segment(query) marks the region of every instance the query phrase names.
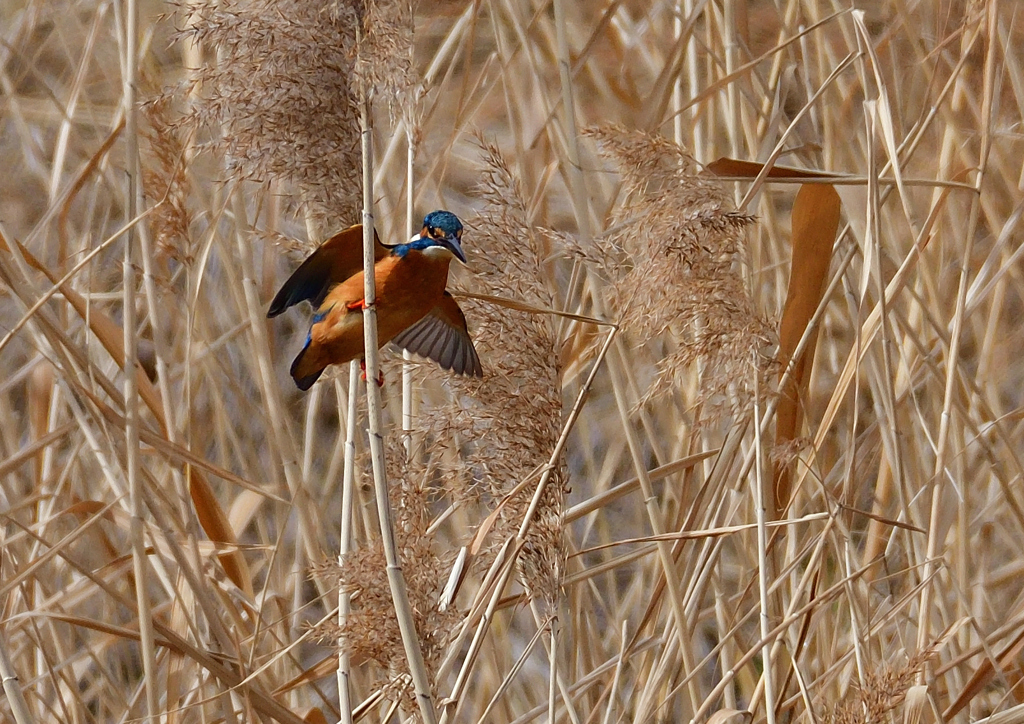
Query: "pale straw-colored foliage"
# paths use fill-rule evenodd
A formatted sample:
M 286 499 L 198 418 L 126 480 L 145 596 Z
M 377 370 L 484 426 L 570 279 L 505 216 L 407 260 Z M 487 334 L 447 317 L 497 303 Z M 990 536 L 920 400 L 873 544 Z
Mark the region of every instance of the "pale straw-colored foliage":
M 482 381 L 455 379 L 413 362 L 417 407 L 408 454 L 397 431 L 386 444 L 397 539 L 434 700 L 451 721 L 538 721 L 608 722 L 703 721 L 709 716 L 844 724 L 921 715 L 971 721 L 1017 704 L 1024 593 L 1021 384 L 1021 221 L 1022 17 L 1014 2 L 952 0 L 842 4 L 793 0 L 542 3 L 368 3 L 249 0 L 141 3 L 138 64 L 125 63 L 124 3 L 29 0 L 0 6 L 0 233 L 0 500 L 4 512 L 0 563 L 2 719 L 33 722 L 144 721 L 147 709 L 133 557 L 143 567 L 155 637 L 151 689 L 167 721 L 283 721 L 339 718 L 335 669 L 338 640 L 352 653 L 352 698 L 377 722 L 393 704 L 415 717 L 382 558 L 360 422 L 351 555 L 337 565 L 346 404 L 345 374 L 330 374 L 303 396 L 286 373 L 307 329 L 305 309 L 267 323 L 265 306 L 304 248 L 360 215 L 359 85 L 373 92 L 377 224 L 386 242 L 405 236 L 406 138 L 416 140 L 412 184 L 417 214 L 448 207 L 464 220 L 469 268 L 453 269 L 451 289 L 510 299 L 518 309 L 461 297 L 486 373 Z M 841 172 L 842 219 L 826 281 L 810 382 L 799 392 L 806 418 L 795 439 L 774 446 L 778 377 L 773 348 L 790 278 L 806 266 L 789 252 L 794 183 L 712 179 L 704 166 L 722 156 Z M 121 325 L 126 159 L 122 74 L 132 67 L 141 75 L 140 160 L 145 216 L 136 222 L 138 356 L 154 380 L 139 375 L 144 548 L 132 551 Z M 794 493 L 784 526 L 767 525 L 768 551 L 758 551 L 758 486 L 788 463 Z M 400 361 L 386 366 L 386 424 L 401 426 Z M 464 545 L 466 567 L 457 595 L 443 611 L 437 604 Z M 353 595 L 347 624 L 335 624 L 339 582 Z

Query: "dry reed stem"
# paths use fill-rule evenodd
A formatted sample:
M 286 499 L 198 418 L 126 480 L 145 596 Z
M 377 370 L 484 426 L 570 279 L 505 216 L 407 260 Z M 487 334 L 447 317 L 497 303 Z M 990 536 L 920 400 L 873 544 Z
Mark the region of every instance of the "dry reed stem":
M 347 408 L 345 417 L 346 425 L 344 455 L 344 469 L 342 485 L 342 498 L 338 558 L 339 566 L 343 565 L 345 557 L 351 552 L 353 543 L 353 510 L 355 495 L 355 474 L 359 371 L 357 362 L 353 360 L 349 365 L 349 378 L 347 388 Z M 351 666 L 351 656 L 348 647 L 341 645 L 339 649 L 338 671 L 339 707 L 341 714 L 341 721 L 346 724 L 352 721 Z M 347 627 L 351 603 L 350 594 L 343 586 L 339 586 L 338 626 L 343 630 Z
M 363 237 L 364 301 L 363 308 L 368 429 L 374 488 L 386 574 L 417 706 L 425 724 L 433 724 L 437 719 L 420 638 L 415 622 L 395 537 L 396 533 L 388 493 L 388 479 L 385 466 L 384 437 L 387 433 L 382 422 L 381 391 L 377 381 L 381 371 L 377 330 L 375 278 L 375 246 L 373 200 L 373 170 L 371 92 L 374 82 L 373 77 L 362 77 L 360 88 L 360 124 L 363 190 L 363 208 L 362 215 Z M 373 38 L 363 37 L 357 30 L 360 58 L 365 62 L 372 50 Z
M 136 374 L 125 374 L 124 382 L 126 455 L 125 463 L 131 521 L 130 528 L 135 589 L 141 641 L 147 721 L 155 722 L 158 715 L 154 635 L 147 583 L 148 567 L 143 527 L 144 507 L 139 466 L 140 438 L 139 399 Z M 126 5 L 125 26 L 124 90 L 127 186 L 125 208 L 127 220 L 135 219 L 141 199 L 137 94 L 139 25 L 138 2 L 129 0 Z M 135 264 L 137 239 L 141 237 L 137 226 L 131 225 L 125 237 L 122 286 L 124 321 L 124 370 L 135 370 L 138 364 Z

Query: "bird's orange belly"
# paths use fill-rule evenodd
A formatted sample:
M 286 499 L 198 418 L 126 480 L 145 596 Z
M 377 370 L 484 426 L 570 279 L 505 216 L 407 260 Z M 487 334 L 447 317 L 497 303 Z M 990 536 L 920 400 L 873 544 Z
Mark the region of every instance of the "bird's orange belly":
M 401 263 L 395 264 L 390 273 L 378 278 L 378 293 L 377 300 L 379 341 L 382 345 L 423 318 L 441 301 L 447 281 L 449 262 L 432 260 L 417 251 L 410 251 L 408 257 Z
M 376 309 L 377 319 L 378 346 L 382 347 L 396 336 L 422 319 L 441 301 L 447 281 L 448 261 L 432 261 L 417 252 L 409 252 L 420 258 L 406 259 L 388 268 L 378 268 Z M 363 316 L 361 308 L 349 309 L 344 303 L 336 303 L 323 320 L 313 325 L 310 331 L 312 358 L 304 361 L 312 368 L 343 363 L 363 357 L 365 350 Z

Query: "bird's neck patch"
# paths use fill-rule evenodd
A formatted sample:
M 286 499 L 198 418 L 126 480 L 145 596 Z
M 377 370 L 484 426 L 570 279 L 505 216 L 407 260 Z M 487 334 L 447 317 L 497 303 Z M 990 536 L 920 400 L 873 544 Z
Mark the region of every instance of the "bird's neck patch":
M 437 260 L 444 259 L 450 259 L 454 257 L 454 255 L 447 247 L 435 245 L 432 245 L 422 250 L 422 253 L 428 258 Z
M 430 258 L 441 258 L 445 255 L 452 256 L 451 251 L 428 238 L 422 238 L 418 235 L 412 238 L 408 243 L 399 244 L 394 247 L 392 254 L 401 258 L 405 257 L 409 251 L 414 250 L 420 251 Z

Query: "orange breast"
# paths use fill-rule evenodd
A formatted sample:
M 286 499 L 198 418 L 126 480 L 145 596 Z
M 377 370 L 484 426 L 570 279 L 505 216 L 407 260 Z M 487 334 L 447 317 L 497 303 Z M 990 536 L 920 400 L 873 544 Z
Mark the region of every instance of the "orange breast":
M 448 259 L 433 259 L 416 250 L 411 250 L 403 257 L 388 256 L 375 265 L 378 338 L 381 347 L 397 335 L 423 318 L 441 301 L 447 281 L 449 263 Z M 363 319 L 361 309 L 348 309 L 348 305 L 363 299 L 364 275 L 359 272 L 332 289 L 320 309 L 328 310 L 322 320 L 312 325 L 310 332 L 310 343 L 302 362 L 302 372 L 361 358 L 364 353 Z
M 441 301 L 447 282 L 449 263 L 448 259 L 433 259 L 416 250 L 410 250 L 403 258 L 391 257 L 380 262 L 376 268 L 378 321 L 378 333 L 381 345 L 417 322 L 429 313 Z

